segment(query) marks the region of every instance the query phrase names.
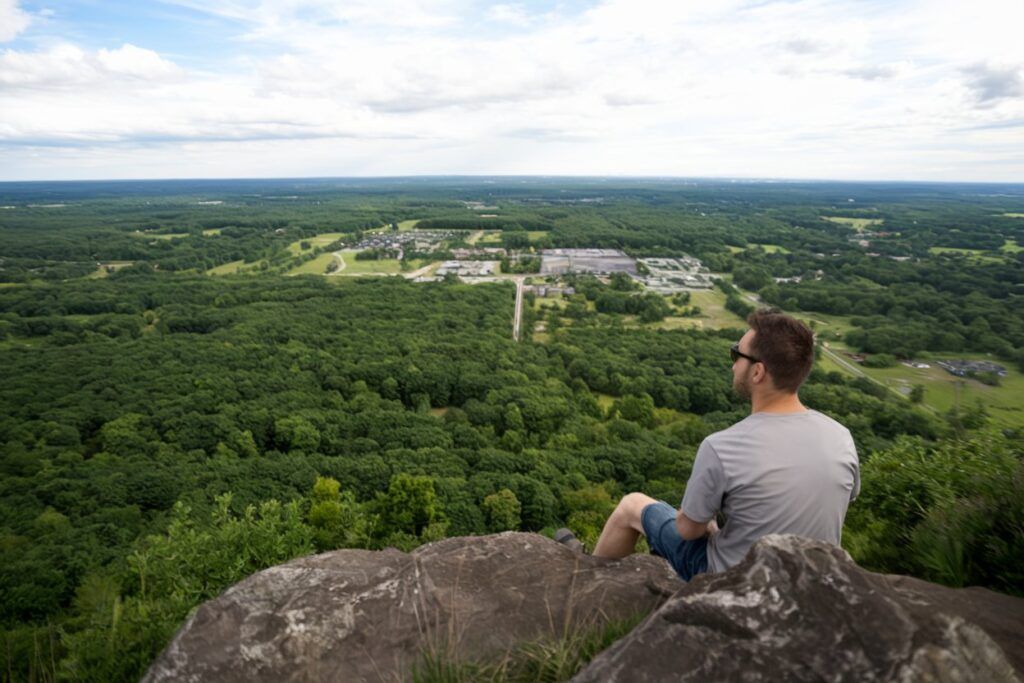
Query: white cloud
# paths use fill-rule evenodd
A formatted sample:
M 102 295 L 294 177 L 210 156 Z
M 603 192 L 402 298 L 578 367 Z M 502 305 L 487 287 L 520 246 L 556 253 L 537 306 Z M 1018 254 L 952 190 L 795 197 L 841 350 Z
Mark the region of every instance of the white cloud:
M 40 88 L 57 87 L 80 87 L 98 85 L 116 85 L 123 79 L 137 79 L 149 86 L 181 77 L 183 71 L 173 63 L 160 57 L 156 52 L 126 44 L 115 50 L 101 49 L 93 53 L 86 52 L 75 45 L 64 43 L 43 51 L 28 52 L 8 49 L 0 53 L 0 87 Z
M 0 0 L 0 42 L 6 42 L 12 40 L 27 28 L 31 22 L 30 15 L 21 9 L 20 10 L 18 0 Z
M 151 175 L 156 162 L 143 161 L 156 144 L 188 154 L 163 154 L 163 175 L 196 174 L 191 170 L 208 152 L 210 172 L 228 175 L 461 173 L 467 172 L 925 178 L 966 179 L 1024 179 L 1022 161 L 999 151 L 1019 146 L 1020 128 L 1006 123 L 1024 119 L 1019 66 L 1024 64 L 1024 42 L 1016 35 L 1024 20 L 1024 4 L 1014 0 L 904 0 L 896 3 L 817 0 L 765 3 L 736 0 L 696 3 L 661 0 L 604 0 L 583 11 L 553 10 L 538 16 L 517 3 L 483 6 L 467 0 L 280 0 L 174 0 L 178 4 L 236 23 L 237 34 L 223 37 L 236 51 L 229 71 L 191 72 L 141 45 L 88 51 L 67 43 L 34 52 L 8 50 L 0 55 L 0 140 L 14 177 L 29 152 L 55 155 L 54 146 L 78 145 L 83 158 L 135 159 Z

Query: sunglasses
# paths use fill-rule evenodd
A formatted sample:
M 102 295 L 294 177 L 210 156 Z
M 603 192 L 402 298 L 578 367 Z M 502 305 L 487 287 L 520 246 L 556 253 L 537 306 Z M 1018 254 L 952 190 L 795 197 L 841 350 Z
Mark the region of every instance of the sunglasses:
M 759 359 L 744 353 L 739 350 L 739 341 L 730 347 L 730 354 L 732 362 L 736 362 L 740 358 L 746 359 L 752 363 L 763 362 Z

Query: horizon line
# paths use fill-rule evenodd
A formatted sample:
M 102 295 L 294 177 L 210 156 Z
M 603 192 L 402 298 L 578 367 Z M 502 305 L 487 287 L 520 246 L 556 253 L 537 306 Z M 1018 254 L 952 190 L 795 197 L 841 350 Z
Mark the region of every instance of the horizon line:
M 60 179 L 34 179 L 0 180 L 0 185 L 18 184 L 75 183 L 122 183 L 261 181 L 317 181 L 340 180 L 477 179 L 624 180 L 701 181 L 757 183 L 831 183 L 868 184 L 872 183 L 936 185 L 991 185 L 1024 186 L 1024 181 L 988 180 L 932 180 L 899 178 L 851 179 L 724 175 L 720 176 L 648 175 L 629 175 L 521 174 L 451 174 L 304 176 L 227 176 L 191 177 L 187 176 L 134 178 L 117 177 L 81 179 L 66 178 Z

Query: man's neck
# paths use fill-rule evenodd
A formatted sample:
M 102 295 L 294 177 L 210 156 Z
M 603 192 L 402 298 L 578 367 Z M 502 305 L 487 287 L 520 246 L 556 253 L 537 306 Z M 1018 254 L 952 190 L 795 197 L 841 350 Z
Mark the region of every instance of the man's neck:
M 800 402 L 798 395 L 794 393 L 773 392 L 760 395 L 753 395 L 751 398 L 752 413 L 766 413 L 779 414 L 800 413 L 807 412 L 807 408 Z

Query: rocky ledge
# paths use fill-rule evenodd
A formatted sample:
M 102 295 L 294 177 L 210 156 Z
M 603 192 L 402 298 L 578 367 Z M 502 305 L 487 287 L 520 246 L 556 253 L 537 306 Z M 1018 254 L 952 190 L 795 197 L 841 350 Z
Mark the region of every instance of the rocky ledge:
M 664 561 L 652 556 L 635 556 L 618 563 L 581 555 L 545 537 L 526 533 L 506 533 L 493 536 L 450 538 L 405 553 L 398 551 L 340 550 L 302 558 L 256 573 L 198 608 L 146 674 L 145 683 L 195 681 L 241 682 L 322 681 L 395 681 L 407 678 L 413 665 L 427 652 L 456 660 L 497 660 L 518 644 L 556 638 L 572 629 L 648 613 L 682 585 Z
M 903 576 L 875 574 L 859 568 L 841 548 L 793 536 L 768 536 L 756 543 L 743 562 L 725 573 L 697 577 L 628 635 L 596 657 L 573 682 L 644 681 L 979 681 L 1018 681 L 1024 671 L 1024 600 L 978 588 L 952 589 Z
M 302 558 L 258 573 L 200 607 L 150 669 L 144 681 L 236 681 L 403 680 L 426 651 L 456 659 L 485 661 L 501 657 L 518 645 L 654 610 L 645 621 L 586 666 L 573 681 L 743 680 L 748 681 L 1024 681 L 1024 600 L 978 588 L 950 589 L 903 576 L 880 575 L 862 570 L 840 548 L 791 536 L 769 536 L 756 543 L 743 563 L 726 572 L 681 583 L 662 560 L 646 555 L 613 562 L 576 554 L 548 539 L 533 534 L 508 533 L 493 536 L 446 539 L 411 552 L 343 550 Z

